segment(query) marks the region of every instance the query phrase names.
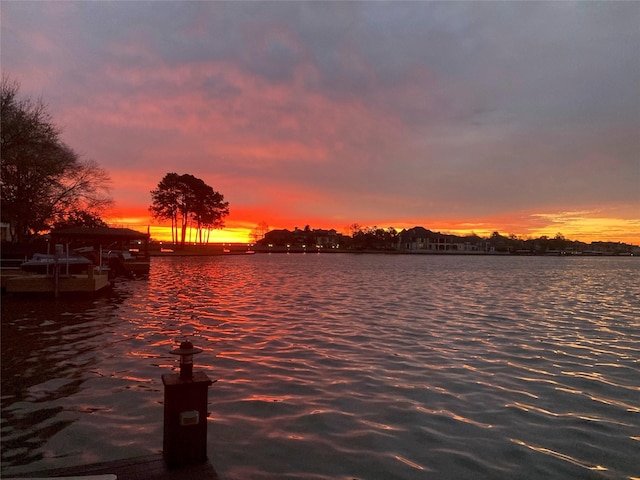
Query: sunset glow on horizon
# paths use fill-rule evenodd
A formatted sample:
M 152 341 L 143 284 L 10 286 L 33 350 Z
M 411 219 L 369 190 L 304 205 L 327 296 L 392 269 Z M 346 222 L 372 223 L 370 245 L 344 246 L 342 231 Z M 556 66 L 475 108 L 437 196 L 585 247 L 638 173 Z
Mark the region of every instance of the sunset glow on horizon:
M 136 2 L 1 2 L 2 73 L 19 83 L 21 96 L 43 100 L 64 142 L 86 159 L 95 161 L 109 173 L 114 207 L 103 216 L 110 225 L 149 231 L 155 240 L 171 241 L 170 229 L 149 216 L 150 193 L 166 173 L 193 174 L 223 194 L 231 209 L 224 229 L 211 231 L 210 242 L 252 243 L 252 231 L 263 222 L 271 229 L 330 228 L 349 235 L 349 225 L 400 229 L 418 226 L 443 233 L 489 235 L 494 231 L 523 238 L 562 235 L 569 240 L 621 242 L 640 245 L 640 64 L 639 2 Z
M 495 230 L 504 236 L 513 235 L 525 239 L 546 236 L 552 238 L 560 233 L 569 240 L 587 242 L 600 241 L 621 242 L 640 246 L 640 235 L 636 232 L 640 227 L 640 220 L 626 220 L 622 218 L 599 218 L 597 212 L 560 212 L 553 214 L 533 214 L 531 219 L 490 218 L 485 221 L 466 222 L 436 221 L 430 220 L 411 222 L 382 222 L 367 224 L 353 222 L 338 225 L 319 219 L 309 222 L 304 220 L 291 224 L 283 223 L 283 219 L 275 218 L 270 222 L 267 216 L 251 216 L 248 212 L 244 214 L 250 221 L 234 220 L 232 216 L 223 229 L 211 230 L 209 243 L 243 243 L 252 244 L 255 240 L 255 231 L 260 223 L 268 225 L 268 230 L 304 228 L 308 225 L 311 229 L 334 229 L 339 233 L 350 235 L 350 226 L 356 223 L 363 229 L 367 227 L 394 228 L 399 232 L 404 228 L 408 229 L 417 226 L 422 226 L 433 231 L 461 236 L 474 234 L 488 239 Z M 149 231 L 153 240 L 164 242 L 171 242 L 171 231 L 170 224 L 158 221 L 148 216 L 123 216 L 114 211 L 106 219 L 110 226 L 130 228 L 143 232 Z M 528 225 L 533 225 L 536 216 L 545 219 L 541 226 L 527 230 Z M 188 229 L 187 239 L 196 243 L 195 229 Z

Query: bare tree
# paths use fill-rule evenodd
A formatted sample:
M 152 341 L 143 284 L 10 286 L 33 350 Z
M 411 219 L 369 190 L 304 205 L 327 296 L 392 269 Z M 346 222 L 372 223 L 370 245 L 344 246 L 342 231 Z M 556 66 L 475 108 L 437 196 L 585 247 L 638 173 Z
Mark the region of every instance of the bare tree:
M 269 230 L 269 226 L 267 222 L 263 221 L 262 221 L 252 230 L 250 235 L 253 241 L 253 243 L 257 243 L 257 242 L 265 237 L 265 235 Z
M 41 232 L 49 230 L 54 223 L 62 220 L 72 212 L 85 211 L 95 218 L 112 203 L 109 193 L 109 175 L 94 162 L 82 161 L 74 151 L 60 140 L 60 132 L 54 125 L 43 101 L 18 98 L 19 85 L 3 76 L 1 87 L 1 101 L 0 108 L 1 132 L 0 151 L 2 179 L 1 183 L 2 221 L 9 224 L 14 243 L 21 243 Z

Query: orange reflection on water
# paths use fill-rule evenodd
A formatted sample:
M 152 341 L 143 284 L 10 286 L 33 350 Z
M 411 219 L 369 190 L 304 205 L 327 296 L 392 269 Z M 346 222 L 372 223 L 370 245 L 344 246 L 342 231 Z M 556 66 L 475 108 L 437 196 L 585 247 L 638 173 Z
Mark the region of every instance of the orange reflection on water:
M 431 409 L 421 406 L 416 406 L 417 410 L 427 413 L 431 415 L 442 415 L 464 423 L 467 423 L 478 427 L 490 429 L 494 426 L 490 424 L 481 423 L 466 417 L 464 417 L 453 412 L 445 409 L 439 409 L 435 410 Z
M 403 457 L 396 454 L 395 458 L 403 463 L 412 467 L 419 470 L 426 470 L 422 466 Z
M 565 375 L 577 378 L 581 378 L 585 379 L 592 380 L 599 382 L 616 387 L 625 388 L 625 386 L 611 381 L 606 379 L 603 375 L 598 373 L 582 372 L 562 371 L 561 373 Z
M 531 397 L 536 399 L 540 397 L 539 396 L 527 391 L 508 388 L 500 385 L 485 382 L 477 381 L 476 383 L 479 385 L 486 386 L 492 388 L 496 388 L 499 390 L 511 393 L 515 393 Z
M 290 395 L 266 395 L 252 394 L 252 395 L 243 399 L 243 400 L 248 401 L 254 401 L 275 402 L 282 402 L 294 398 Z
M 600 465 L 590 465 L 586 463 L 568 455 L 543 447 L 535 446 L 527 443 L 521 440 L 511 438 L 510 441 L 517 444 L 528 448 L 534 451 L 555 457 L 586 469 L 596 471 L 605 471 L 608 469 Z
M 128 375 L 123 375 L 125 376 L 118 377 L 124 380 L 132 381 L 133 382 L 148 383 L 152 383 L 153 381 L 152 379 L 136 377 Z
M 556 377 L 556 374 L 542 370 L 533 368 L 519 363 L 508 361 L 505 363 L 510 366 L 525 370 L 529 372 L 538 373 L 544 375 Z

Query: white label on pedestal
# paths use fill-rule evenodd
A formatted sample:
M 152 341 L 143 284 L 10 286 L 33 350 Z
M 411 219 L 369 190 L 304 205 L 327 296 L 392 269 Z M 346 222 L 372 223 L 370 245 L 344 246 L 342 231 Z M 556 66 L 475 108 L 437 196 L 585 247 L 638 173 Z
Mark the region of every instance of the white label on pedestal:
M 183 426 L 195 425 L 199 423 L 199 412 L 196 410 L 192 411 L 180 412 L 180 425 Z

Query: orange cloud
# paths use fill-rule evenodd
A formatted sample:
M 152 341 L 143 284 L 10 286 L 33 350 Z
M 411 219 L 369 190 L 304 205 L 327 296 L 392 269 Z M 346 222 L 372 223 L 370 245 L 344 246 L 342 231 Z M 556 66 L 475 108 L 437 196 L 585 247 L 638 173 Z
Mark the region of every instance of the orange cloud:
M 170 66 L 159 63 L 155 67 L 107 65 L 101 73 L 116 87 L 63 111 L 64 123 L 72 125 L 70 145 L 81 145 L 80 150 L 103 152 L 98 163 L 109 166 L 118 209 L 108 215 L 112 223 L 144 229 L 149 225 L 153 236 L 170 236 L 148 216 L 149 192 L 168 171 L 196 174 L 224 194 L 232 209 L 224 230 L 213 234 L 214 241 L 248 241 L 252 229 L 261 221 L 273 228 L 313 227 L 347 231 L 347 225 L 356 222 L 364 226 L 407 228 L 417 225 L 442 232 L 488 236 L 494 231 L 521 236 L 553 236 L 559 232 L 572 239 L 640 242 L 637 210 L 621 212 L 555 212 L 550 209 L 488 215 L 467 210 L 491 198 L 492 193 L 505 189 L 512 200 L 519 194 L 517 183 L 533 191 L 520 173 L 512 183 L 501 182 L 494 190 L 486 187 L 510 167 L 488 168 L 480 163 L 460 168 L 467 156 L 489 150 L 500 159 L 513 157 L 512 144 L 497 141 L 509 133 L 503 124 L 469 130 L 467 125 L 425 127 L 425 134 L 408 139 L 401 115 L 390 107 L 399 105 L 411 115 L 433 110 L 448 119 L 474 101 L 457 86 L 454 101 L 424 94 L 425 86 L 437 92 L 443 80 L 427 69 L 417 67 L 406 74 L 411 81 L 382 90 L 371 104 L 356 96 L 333 97 L 307 87 L 320 78 L 316 66 L 307 62 L 295 67 L 291 84 L 272 84 L 222 60 Z M 572 165 L 546 166 L 527 166 L 532 177 L 549 178 L 545 185 L 558 181 L 558 189 L 566 187 L 558 177 L 573 179 Z M 353 59 L 366 82 L 377 82 L 369 64 Z M 133 58 L 151 53 L 129 44 L 123 52 Z M 585 168 L 593 172 L 602 159 L 595 154 L 585 159 Z M 414 213 L 420 209 L 445 212 L 441 215 Z M 453 192 L 442 193 L 441 184 L 451 184 Z M 414 186 L 408 195 L 403 180 Z M 207 83 L 216 85 L 210 89 L 202 88 Z M 396 166 L 396 157 L 404 160 Z

